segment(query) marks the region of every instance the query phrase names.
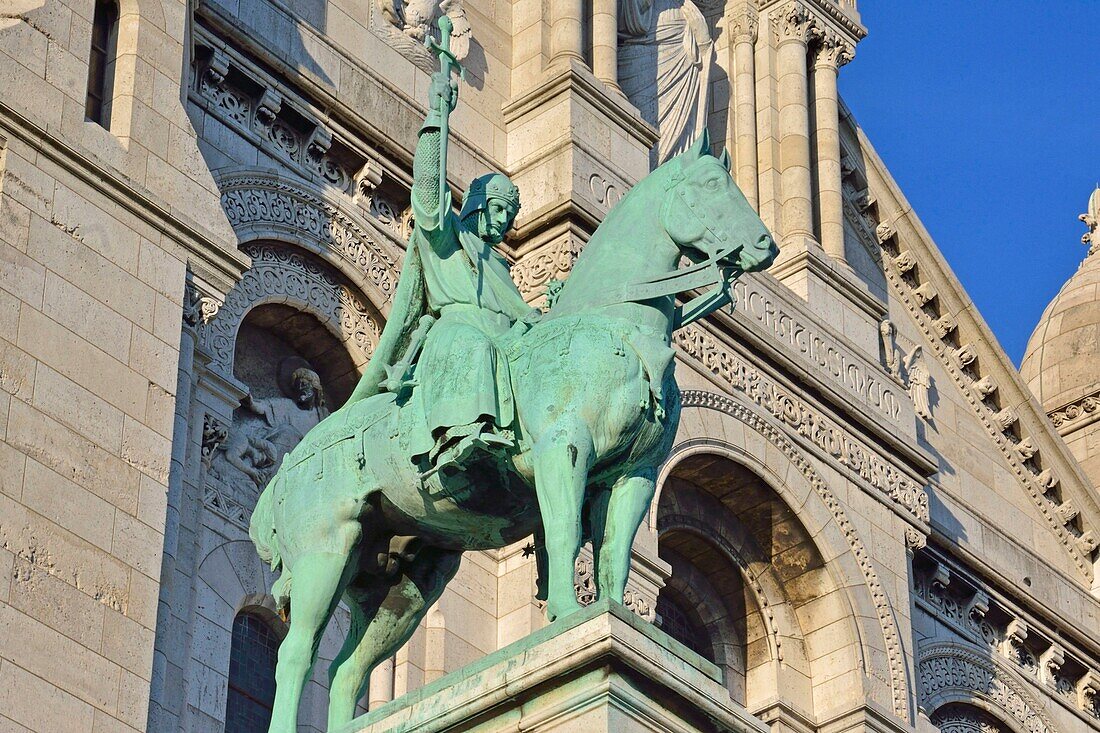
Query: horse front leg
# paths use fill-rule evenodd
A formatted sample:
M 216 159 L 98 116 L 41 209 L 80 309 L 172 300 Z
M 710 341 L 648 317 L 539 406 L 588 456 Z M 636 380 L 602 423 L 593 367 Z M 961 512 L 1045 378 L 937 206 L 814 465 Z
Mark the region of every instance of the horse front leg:
M 655 470 L 650 468 L 636 471 L 620 478 L 611 487 L 609 499 L 606 504 L 606 514 L 602 519 L 602 535 L 593 534 L 594 553 L 598 559 L 596 566 L 598 597 L 611 599 L 619 603 L 623 603 L 625 587 L 630 567 L 631 549 L 638 529 L 648 511 L 655 492 Z
M 276 669 L 276 691 L 269 733 L 295 733 L 301 696 L 315 662 L 321 637 L 349 579 L 351 567 L 358 564 L 356 554 L 318 552 L 302 556 L 294 564 L 291 591 L 291 618 L 289 630 L 279 647 Z
M 533 449 L 536 494 L 542 520 L 547 556 L 547 615 L 551 622 L 581 609 L 577 601 L 573 583 L 575 563 L 581 544 L 581 515 L 588 475 L 594 456 L 592 437 L 586 425 L 578 417 L 557 422 L 542 434 Z

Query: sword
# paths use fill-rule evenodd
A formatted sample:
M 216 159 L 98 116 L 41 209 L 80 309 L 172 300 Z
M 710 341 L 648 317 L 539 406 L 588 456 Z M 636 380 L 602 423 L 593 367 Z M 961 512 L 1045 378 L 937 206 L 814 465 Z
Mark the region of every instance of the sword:
M 452 76 L 456 70 L 462 80 L 466 81 L 466 70 L 451 50 L 451 36 L 453 29 L 453 23 L 447 14 L 442 14 L 437 22 L 440 32 L 440 41 L 436 42 L 434 38 L 428 35 L 425 42 L 429 49 L 439 56 L 440 70 L 450 79 L 453 92 L 457 94 L 458 85 Z M 449 190 L 447 182 L 447 159 L 448 149 L 450 104 L 446 110 L 441 110 L 442 116 L 440 127 L 441 138 L 440 143 L 439 203 L 439 220 L 442 225 Z

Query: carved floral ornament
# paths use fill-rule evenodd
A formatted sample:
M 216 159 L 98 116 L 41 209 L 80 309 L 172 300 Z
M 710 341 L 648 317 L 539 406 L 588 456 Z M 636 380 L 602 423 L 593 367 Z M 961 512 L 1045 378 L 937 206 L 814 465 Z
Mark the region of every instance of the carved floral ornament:
M 980 699 L 1000 711 L 1005 719 L 1013 720 L 1027 733 L 1054 733 L 1055 729 L 1044 714 L 1040 705 L 1010 671 L 1002 668 L 985 653 L 956 644 L 937 644 L 920 651 L 918 666 L 918 694 L 921 707 L 930 712 L 950 702 L 965 702 Z
M 800 449 L 779 430 L 748 407 L 723 395 L 697 390 L 685 390 L 682 397 L 683 408 L 700 407 L 719 411 L 743 423 L 775 446 L 806 479 L 833 516 L 833 520 L 842 533 L 863 575 L 866 587 L 870 594 L 883 637 L 890 679 L 894 714 L 904 720 L 909 718 L 908 681 L 904 651 L 889 598 L 880 581 L 869 554 L 855 527 L 847 517 L 842 504 Z
M 199 341 L 212 358 L 210 367 L 226 375 L 233 373 L 233 353 L 238 329 L 248 311 L 266 302 L 287 302 L 295 304 L 324 321 L 344 339 L 356 363 L 366 363 L 380 334 L 380 326 L 357 295 L 300 253 L 278 245 L 254 243 L 245 246 L 244 250 L 253 260 L 252 266 L 227 296 L 224 306 L 202 329 Z

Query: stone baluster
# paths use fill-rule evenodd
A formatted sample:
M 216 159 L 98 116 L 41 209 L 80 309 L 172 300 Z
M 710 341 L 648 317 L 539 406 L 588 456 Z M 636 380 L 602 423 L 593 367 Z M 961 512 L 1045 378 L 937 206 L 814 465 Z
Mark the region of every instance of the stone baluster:
M 754 49 L 758 31 L 758 14 L 752 3 L 745 3 L 735 7 L 725 21 L 729 39 L 729 77 L 733 80 L 727 139 L 733 147 L 734 167 L 733 171 L 735 180 L 752 207 L 758 209 L 759 203 L 757 119 L 755 57 Z
M 585 10 L 583 0 L 552 0 L 551 57 L 551 64 L 566 62 L 573 59 L 584 62 L 584 34 Z
M 837 80 L 839 68 L 854 58 L 854 46 L 836 33 L 827 33 L 815 50 L 814 77 L 814 107 L 817 166 L 818 232 L 823 250 L 838 261 L 845 261 L 839 115 Z
M 813 239 L 813 222 L 811 160 L 809 133 L 808 84 L 807 54 L 809 41 L 819 33 L 813 17 L 802 3 L 796 1 L 785 4 L 771 19 L 777 43 L 776 59 L 778 79 L 778 115 L 780 159 L 781 230 L 784 241 Z
M 617 12 L 618 0 L 593 0 L 592 41 L 592 69 L 595 76 L 609 86 L 618 90 L 617 72 L 618 66 L 618 17 Z

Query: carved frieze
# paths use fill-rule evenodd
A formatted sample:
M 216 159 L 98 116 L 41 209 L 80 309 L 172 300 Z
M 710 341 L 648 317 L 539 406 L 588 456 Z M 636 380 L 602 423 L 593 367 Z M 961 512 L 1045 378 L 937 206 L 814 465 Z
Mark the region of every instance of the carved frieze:
M 597 586 L 594 574 L 594 563 L 590 556 L 584 554 L 575 560 L 574 588 L 578 602 L 583 606 L 589 605 L 595 601 L 597 596 Z M 654 622 L 656 618 L 655 606 L 652 602 L 636 589 L 628 586 L 624 592 L 623 605 L 645 621 Z
M 260 235 L 273 238 L 291 236 L 296 241 L 308 239 L 347 261 L 378 289 L 387 302 L 392 297 L 398 281 L 398 267 L 394 258 L 375 235 L 338 207 L 306 190 L 276 176 L 247 174 L 239 176 L 229 176 L 219 182 L 222 193 L 221 203 L 231 225 L 244 240 Z
M 370 24 L 372 31 L 423 71 L 430 73 L 438 69 L 438 61 L 424 42 L 434 31 L 434 23 L 441 14 L 448 14 L 454 25 L 451 40 L 451 50 L 460 62 L 467 57 L 472 39 L 472 30 L 461 0 L 375 0 L 371 3 Z
M 692 326 L 677 332 L 673 339 L 677 346 L 728 385 L 732 391 L 741 393 L 770 413 L 790 430 L 815 444 L 836 464 L 854 473 L 862 480 L 920 521 L 928 522 L 928 498 L 922 487 L 852 437 L 835 423 L 796 395 L 781 387 L 753 366 L 721 345 L 715 338 L 700 328 Z M 685 404 L 693 391 L 684 393 Z
M 380 326 L 357 295 L 327 272 L 298 252 L 277 245 L 253 243 L 245 246 L 245 251 L 253 260 L 253 265 L 228 295 L 218 315 L 203 327 L 200 334 L 200 345 L 212 357 L 210 368 L 226 375 L 232 375 L 233 349 L 238 327 L 249 309 L 265 302 L 297 302 L 307 310 L 330 322 L 340 332 L 357 363 L 366 363 L 380 334 Z
M 512 277 L 520 291 L 526 299 L 531 300 L 552 280 L 565 280 L 579 254 L 579 248 L 572 242 L 561 241 L 539 248 L 520 259 L 511 269 Z
M 997 707 L 1008 718 L 1014 720 L 1026 733 L 1054 733 L 1054 729 L 1042 710 L 1041 705 L 1009 674 L 1001 669 L 985 655 L 954 644 L 937 644 L 921 651 L 918 666 L 918 692 L 921 703 L 926 709 L 935 709 L 942 702 L 963 697 L 978 696 Z
M 196 81 L 190 97 L 193 102 L 227 125 L 238 130 L 244 137 L 306 177 L 316 177 L 322 182 L 346 193 L 352 193 L 354 172 L 363 161 L 345 145 L 333 147 L 333 134 L 316 120 L 311 120 L 299 111 L 291 112 L 278 91 L 253 78 L 243 69 L 235 65 L 222 50 L 212 50 L 201 72 L 195 75 Z
M 1086 425 L 1100 418 L 1100 392 L 1095 392 L 1047 414 L 1058 431 L 1063 435 Z

